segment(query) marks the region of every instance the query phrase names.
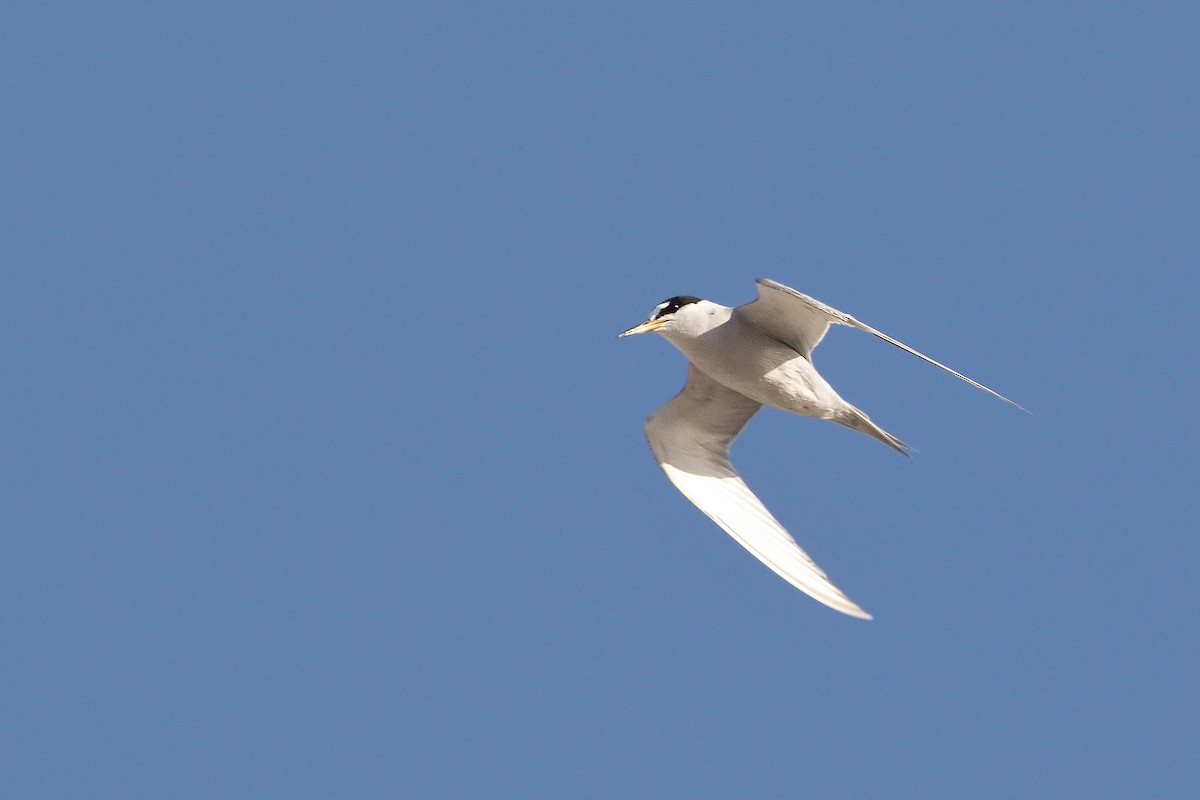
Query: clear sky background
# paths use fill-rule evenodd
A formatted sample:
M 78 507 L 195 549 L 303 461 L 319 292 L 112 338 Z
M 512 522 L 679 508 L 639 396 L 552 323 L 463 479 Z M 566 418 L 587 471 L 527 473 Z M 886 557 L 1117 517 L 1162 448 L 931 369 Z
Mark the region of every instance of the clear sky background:
M 1200 628 L 1195 313 L 1200 297 L 1200 7 L 1193 3 L 457 3 L 405 4 L 6 4 L 0 29 L 0 359 L 0 464 L 0 795 L 10 798 L 657 797 L 1184 798 L 1200 787 Z M 732 305 L 752 300 L 755 277 L 769 276 L 845 310 L 1010 396 L 1034 412 L 1024 414 L 858 331 L 833 329 L 815 361 L 842 394 L 918 451 L 909 461 L 859 433 L 771 410 L 756 417 L 734 448 L 735 463 L 777 516 L 874 621 L 855 621 L 817 604 L 768 571 L 672 489 L 645 446 L 641 420 L 682 386 L 685 360 L 659 337 L 614 338 L 669 295 L 695 294 Z

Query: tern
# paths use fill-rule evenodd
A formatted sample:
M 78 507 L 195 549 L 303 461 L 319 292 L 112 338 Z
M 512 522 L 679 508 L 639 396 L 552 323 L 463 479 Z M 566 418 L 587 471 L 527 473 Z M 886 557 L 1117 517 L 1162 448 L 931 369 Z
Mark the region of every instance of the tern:
M 686 356 L 690 365 L 682 391 L 646 419 L 645 431 L 651 450 L 667 477 L 685 497 L 778 575 L 819 602 L 851 616 L 871 620 L 870 615 L 838 589 L 746 485 L 729 460 L 729 446 L 756 412 L 765 405 L 816 418 L 831 420 L 875 438 L 907 456 L 910 448 L 840 396 L 813 366 L 812 353 L 833 323 L 861 329 L 1021 409 L 1014 401 L 848 315 L 780 283 L 759 278 L 757 300 L 732 308 L 693 296 L 675 296 L 655 306 L 647 320 L 618 336 L 658 332 Z

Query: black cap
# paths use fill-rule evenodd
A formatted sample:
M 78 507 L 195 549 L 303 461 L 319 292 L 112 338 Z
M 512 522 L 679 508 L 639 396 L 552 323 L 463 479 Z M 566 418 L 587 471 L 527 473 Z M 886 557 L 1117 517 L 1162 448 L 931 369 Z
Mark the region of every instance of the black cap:
M 651 319 L 658 319 L 670 314 L 674 313 L 684 306 L 698 302 L 702 299 L 695 296 L 676 296 L 664 301 L 657 306 L 652 313 Z

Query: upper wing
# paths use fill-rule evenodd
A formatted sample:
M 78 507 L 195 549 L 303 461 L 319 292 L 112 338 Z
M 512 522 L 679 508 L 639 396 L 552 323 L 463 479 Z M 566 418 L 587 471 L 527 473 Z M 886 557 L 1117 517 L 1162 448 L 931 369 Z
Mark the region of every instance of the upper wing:
M 816 300 L 768 279 L 758 279 L 759 295 L 757 300 L 734 309 L 734 315 L 765 332 L 773 338 L 789 346 L 807 358 L 823 338 L 832 322 L 844 322 L 846 315 Z
M 770 279 L 761 278 L 757 281 L 759 288 L 759 299 L 735 309 L 734 314 L 796 350 L 807 358 L 811 358 L 811 352 L 821 340 L 831 323 L 846 325 L 868 332 L 901 349 L 1023 410 L 1022 406 L 989 388 L 848 315 L 797 291 Z
M 838 611 L 868 620 L 871 616 L 843 594 L 801 548 L 744 483 L 729 461 L 728 450 L 732 441 L 761 405 L 718 383 L 690 364 L 687 381 L 681 393 L 648 417 L 645 428 L 650 447 L 670 480 L 690 501 L 781 577 L 817 600 Z

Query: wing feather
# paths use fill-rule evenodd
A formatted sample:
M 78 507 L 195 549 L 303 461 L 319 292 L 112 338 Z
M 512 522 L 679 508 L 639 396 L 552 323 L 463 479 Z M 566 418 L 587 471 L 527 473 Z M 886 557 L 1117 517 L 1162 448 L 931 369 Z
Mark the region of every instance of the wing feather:
M 757 300 L 735 309 L 735 314 L 811 359 L 811 352 L 820 342 L 831 323 L 841 324 L 867 332 L 889 343 L 1022 410 L 1026 410 L 1014 401 L 849 315 L 782 284 L 766 278 L 757 280 L 760 295 Z
M 657 460 L 670 480 L 692 503 L 776 573 L 808 595 L 834 609 L 859 618 L 870 619 L 870 615 L 842 593 L 755 496 L 734 469 L 728 457 L 729 446 L 761 405 L 715 381 L 690 364 L 687 382 L 680 393 L 648 418 L 645 433 Z

